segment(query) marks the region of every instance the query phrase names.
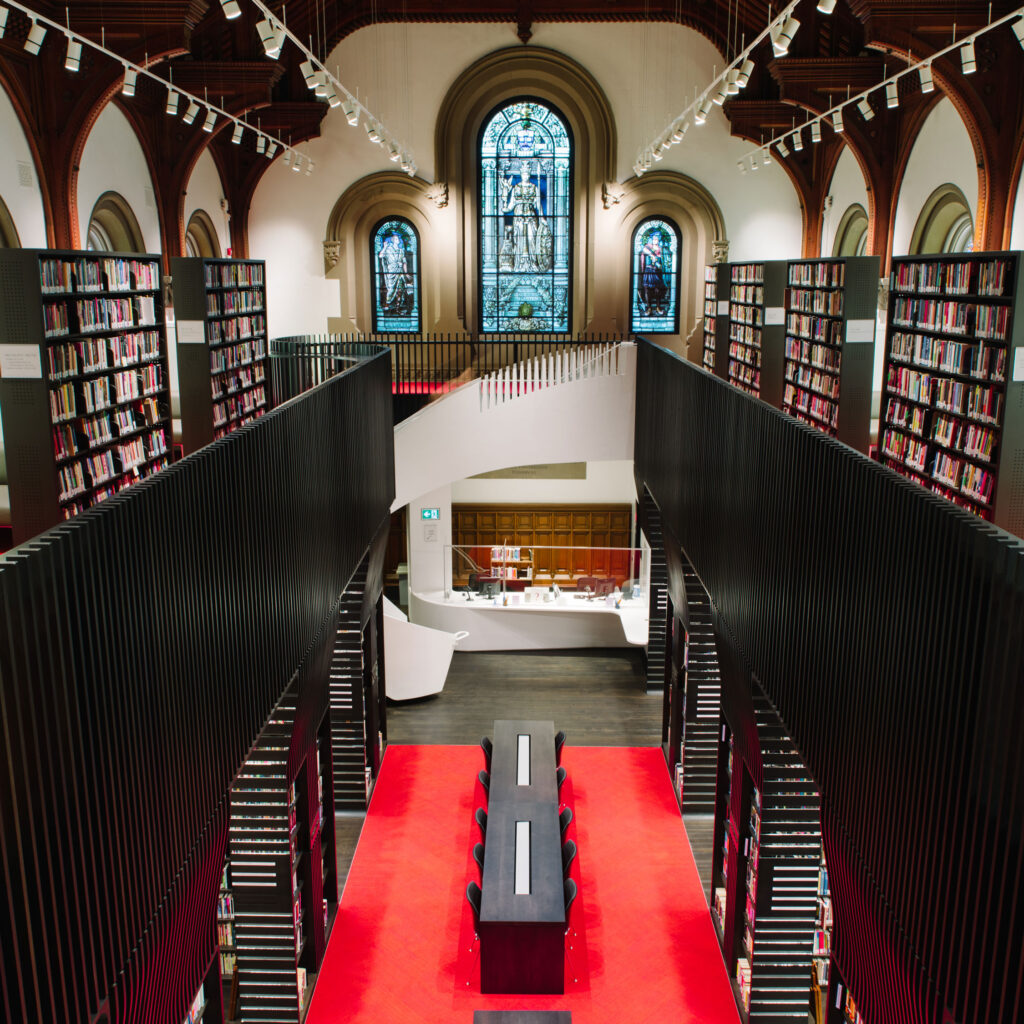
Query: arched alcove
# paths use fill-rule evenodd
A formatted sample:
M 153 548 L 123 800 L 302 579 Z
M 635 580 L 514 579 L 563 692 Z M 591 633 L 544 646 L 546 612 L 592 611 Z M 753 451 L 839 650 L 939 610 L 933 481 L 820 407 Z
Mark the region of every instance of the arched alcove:
M 866 210 L 860 203 L 854 203 L 847 208 L 840 219 L 832 249 L 832 255 L 837 257 L 858 256 L 865 254 L 868 236 L 869 217 Z
M 956 253 L 969 251 L 973 248 L 974 224 L 968 202 L 963 192 L 953 184 L 947 182 L 935 190 L 926 201 L 917 220 L 910 242 L 910 254 Z
M 441 203 L 454 207 L 455 229 L 456 316 L 464 327 L 473 331 L 480 320 L 476 274 L 479 266 L 479 235 L 478 142 L 485 119 L 505 102 L 527 95 L 553 107 L 563 116 L 574 145 L 574 160 L 571 178 L 573 201 L 570 320 L 574 331 L 615 330 L 612 296 L 597 298 L 594 283 L 598 277 L 595 235 L 603 184 L 614 180 L 617 139 L 609 101 L 595 79 L 579 64 L 560 53 L 533 46 L 499 50 L 480 59 L 463 72 L 448 91 L 440 107 L 435 130 L 436 196 Z
M 216 229 L 209 215 L 203 210 L 199 209 L 193 213 L 186 228 L 185 237 L 185 255 L 192 257 L 219 258 L 221 254 Z
M 12 248 L 16 248 L 20 247 L 20 243 L 18 233 L 12 217 L 2 197 L 0 197 L 0 247 Z
M 94 205 L 88 222 L 87 235 L 87 249 L 95 251 L 134 253 L 145 253 L 145 245 L 142 232 L 135 214 L 126 199 L 117 192 L 109 191 L 101 195 Z
M 442 279 L 449 280 L 452 273 L 449 260 L 439 258 L 444 249 L 435 223 L 436 213 L 428 196 L 429 186 L 423 180 L 400 173 L 387 171 L 367 176 L 354 183 L 339 197 L 329 217 L 324 240 L 324 272 L 328 279 L 338 280 L 342 299 L 342 317 L 329 319 L 328 330 L 338 333 L 373 331 L 373 281 L 370 258 L 374 230 L 385 219 L 398 218 L 410 222 L 420 240 L 420 288 L 422 329 L 428 331 L 457 329 L 453 323 L 445 325 L 442 308 Z

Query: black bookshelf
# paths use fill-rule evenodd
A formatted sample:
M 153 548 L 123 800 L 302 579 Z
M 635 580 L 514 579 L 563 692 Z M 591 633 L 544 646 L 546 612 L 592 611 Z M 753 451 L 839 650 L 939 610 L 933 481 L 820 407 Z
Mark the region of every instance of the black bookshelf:
M 891 275 L 887 341 L 879 435 L 879 458 L 885 465 L 960 506 L 1019 535 L 1024 535 L 1024 413 L 1024 362 L 1016 381 L 1017 351 L 1024 343 L 1024 324 L 1017 324 L 1014 310 L 1021 287 L 1022 260 L 1017 252 L 993 252 L 894 259 Z
M 735 386 L 777 407 L 781 405 L 783 384 L 783 343 L 785 328 L 784 309 L 787 265 L 784 261 L 730 264 L 729 317 L 729 347 L 728 380 Z
M 183 1024 L 224 1024 L 224 1014 L 221 989 L 219 956 L 215 955 L 209 965 L 203 981 L 196 993 L 190 1006 L 183 1019 Z
M 175 258 L 171 260 L 176 325 L 178 369 L 183 447 L 188 454 L 264 414 L 268 407 L 265 265 L 262 261 L 195 258 Z
M 783 411 L 867 454 L 869 449 L 872 387 L 880 264 L 877 256 L 797 261 L 789 262 L 786 316 Z
M 171 436 L 169 378 L 159 256 L 53 250 L 0 249 L 0 391 L 14 542 L 20 543 L 168 466 L 170 459 Z
M 237 995 L 237 952 L 235 926 L 235 904 L 230 882 L 230 857 L 225 859 L 218 896 L 216 918 L 218 955 L 223 1004 L 228 1018 L 233 1018 Z
M 708 265 L 705 269 L 702 361 L 703 367 L 722 379 L 728 379 L 729 295 L 729 264 L 720 263 Z

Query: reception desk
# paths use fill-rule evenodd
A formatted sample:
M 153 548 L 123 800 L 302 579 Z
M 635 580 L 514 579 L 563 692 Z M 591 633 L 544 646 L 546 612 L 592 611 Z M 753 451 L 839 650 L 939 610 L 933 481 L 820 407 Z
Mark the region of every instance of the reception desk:
M 466 631 L 470 636 L 459 644 L 459 649 L 467 651 L 515 650 L 549 650 L 575 648 L 643 647 L 647 644 L 649 607 L 647 596 L 621 600 L 619 608 L 608 598 L 586 599 L 565 591 L 552 601 L 545 601 L 542 594 L 528 592 L 488 598 L 453 591 L 447 596 L 442 592 L 410 593 L 409 618 L 416 623 L 451 633 Z

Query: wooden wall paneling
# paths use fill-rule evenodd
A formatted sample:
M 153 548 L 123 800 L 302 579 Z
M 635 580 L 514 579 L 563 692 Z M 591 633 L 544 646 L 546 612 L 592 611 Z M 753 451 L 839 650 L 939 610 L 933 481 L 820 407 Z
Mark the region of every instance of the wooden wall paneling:
M 1024 945 L 1024 909 L 1015 881 L 1023 870 L 1024 699 L 1018 682 L 1024 672 L 1024 548 L 1018 540 L 942 501 L 839 443 L 742 395 L 664 350 L 642 342 L 639 352 L 635 460 L 638 490 L 647 487 L 711 596 L 727 718 L 741 717 L 744 674 L 756 676 L 822 791 L 822 833 L 835 890 L 835 959 L 870 1023 L 939 1022 L 945 1005 L 959 1024 L 1020 1017 Z M 686 447 L 666 448 L 664 437 L 692 438 Z M 736 743 L 750 746 L 745 729 L 737 729 Z

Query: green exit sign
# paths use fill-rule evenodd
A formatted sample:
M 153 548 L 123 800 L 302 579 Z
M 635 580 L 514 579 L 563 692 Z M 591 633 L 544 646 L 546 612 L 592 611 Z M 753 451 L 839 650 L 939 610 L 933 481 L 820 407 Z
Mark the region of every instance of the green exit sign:
M 440 516 L 440 508 L 423 508 L 421 511 L 421 518 L 424 520 L 439 520 Z

